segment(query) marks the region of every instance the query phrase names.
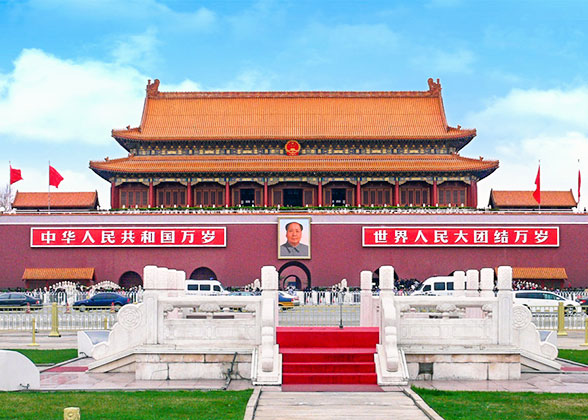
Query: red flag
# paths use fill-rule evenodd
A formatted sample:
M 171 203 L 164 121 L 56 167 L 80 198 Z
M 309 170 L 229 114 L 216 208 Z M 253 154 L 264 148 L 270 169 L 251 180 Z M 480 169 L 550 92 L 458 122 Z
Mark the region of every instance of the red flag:
M 21 170 L 13 168 L 10 165 L 10 183 L 11 185 L 16 182 L 23 179 L 21 174 Z
M 57 189 L 59 185 L 63 178 L 50 164 L 49 167 L 49 185 L 54 186 L 55 186 Z
M 578 205 L 580 201 L 581 183 L 581 173 L 579 168 L 578 175 Z
M 538 203 L 539 205 L 541 202 L 540 182 L 540 166 L 539 166 L 535 182 L 536 188 L 536 189 L 533 194 L 533 196 Z

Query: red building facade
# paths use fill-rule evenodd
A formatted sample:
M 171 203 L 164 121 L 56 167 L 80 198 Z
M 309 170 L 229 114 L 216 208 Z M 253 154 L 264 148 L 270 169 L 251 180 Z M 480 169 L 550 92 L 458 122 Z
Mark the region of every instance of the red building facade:
M 2 288 L 24 286 L 22 279 L 25 268 L 57 268 L 90 267 L 95 269 L 95 282 L 109 280 L 119 283 L 142 276 L 144 265 L 158 265 L 185 271 L 188 277 L 206 276 L 217 278 L 227 286 L 244 286 L 259 278 L 262 265 L 275 265 L 282 279 L 294 275 L 301 279 L 301 287 L 330 286 L 345 278 L 350 286 L 359 286 L 359 273 L 363 270 L 375 271 L 382 265 L 393 265 L 399 277 L 404 279 L 415 278 L 421 280 L 433 275 L 447 275 L 455 270 L 476 269 L 506 265 L 518 267 L 564 267 L 569 278 L 565 286 L 588 287 L 586 268 L 588 253 L 585 241 L 588 236 L 588 216 L 584 214 L 497 214 L 478 212 L 455 214 L 326 214 L 320 213 L 184 214 L 172 214 L 0 215 L 0 240 L 4 245 L 0 260 Z M 281 241 L 278 220 L 284 217 L 310 217 L 310 259 L 278 259 L 278 249 Z M 372 246 L 366 243 L 365 233 L 369 228 L 391 232 L 384 246 Z M 153 232 L 155 240 L 166 240 L 161 231 L 176 232 L 175 243 L 149 243 L 141 240 L 141 232 Z M 429 239 L 428 243 L 411 237 L 410 228 L 422 231 Z M 408 231 L 408 242 L 403 243 L 401 237 L 393 231 Z M 181 235 L 182 231 L 195 232 L 195 239 L 190 243 L 191 238 Z M 91 231 L 94 243 L 87 239 L 82 243 L 85 231 Z M 123 231 L 129 238 L 134 228 L 137 232 L 132 240 L 124 242 Z M 212 232 L 216 232 L 215 240 L 204 246 Z M 440 242 L 434 243 L 434 234 L 438 234 Z M 476 240 L 476 232 L 485 234 Z M 74 236 L 66 235 L 62 232 L 74 232 Z

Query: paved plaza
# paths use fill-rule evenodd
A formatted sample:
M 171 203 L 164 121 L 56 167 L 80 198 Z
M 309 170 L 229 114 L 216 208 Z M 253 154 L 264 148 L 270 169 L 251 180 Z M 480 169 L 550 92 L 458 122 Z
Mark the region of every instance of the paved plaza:
M 274 419 L 276 413 L 280 413 L 280 418 L 297 419 L 341 419 L 345 418 L 368 419 L 406 418 L 417 419 L 441 419 L 408 388 L 394 387 L 384 387 L 381 392 L 282 392 L 282 387 L 257 387 L 244 419 Z M 41 391 L 63 391 L 78 390 L 97 391 L 118 389 L 130 391 L 155 389 L 162 390 L 195 389 L 202 390 L 222 389 L 227 383 L 223 380 L 181 380 L 141 381 L 135 379 L 134 373 L 86 373 L 87 367 L 93 359 L 82 358 L 53 367 L 41 369 Z M 528 392 L 588 393 L 588 369 L 565 365 L 570 371 L 554 374 L 523 373 L 520 380 L 498 381 L 413 381 L 414 385 L 425 388 L 444 390 Z M 77 347 L 76 333 L 68 332 L 57 338 L 38 334 L 36 340 L 40 349 L 60 349 Z M 29 333 L 0 333 L 0 348 L 30 348 L 31 338 Z M 558 337 L 559 348 L 584 349 L 584 332 L 572 331 L 565 337 Z M 252 383 L 242 380 L 232 380 L 227 389 L 238 390 L 250 388 Z M 286 418 L 282 413 L 288 413 Z

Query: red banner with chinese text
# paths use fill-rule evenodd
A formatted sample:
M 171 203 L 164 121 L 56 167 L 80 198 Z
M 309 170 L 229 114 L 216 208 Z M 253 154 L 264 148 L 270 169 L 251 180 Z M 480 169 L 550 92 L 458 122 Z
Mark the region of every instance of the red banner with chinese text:
M 363 247 L 559 247 L 559 227 L 494 227 L 452 227 L 386 227 L 363 227 L 362 242 Z
M 147 227 L 115 227 L 111 228 L 95 227 L 51 228 L 31 228 L 31 247 L 172 247 L 226 247 L 226 227 L 159 227 L 155 228 Z

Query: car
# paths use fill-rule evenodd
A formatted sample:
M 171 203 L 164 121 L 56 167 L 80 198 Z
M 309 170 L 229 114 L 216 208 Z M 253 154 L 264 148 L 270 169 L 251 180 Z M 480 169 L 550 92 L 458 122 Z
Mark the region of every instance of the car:
M 420 284 L 412 294 L 416 296 L 420 295 L 439 296 L 449 296 L 453 295 L 454 291 L 454 277 L 450 276 L 435 276 L 427 279 Z
M 186 282 L 186 295 L 225 295 L 229 294 L 218 280 L 199 280 L 188 279 Z
M 229 292 L 230 297 L 231 296 L 255 296 L 257 295 L 253 292 L 249 291 L 233 291 Z
M 534 312 L 556 312 L 561 301 L 564 307 L 565 313 L 569 315 L 576 313 L 581 313 L 581 307 L 579 303 L 565 298 L 555 293 L 546 291 L 536 290 L 519 290 L 514 292 L 514 303 L 526 306 Z
M 0 308 L 5 309 L 22 308 L 26 307 L 30 304 L 31 309 L 42 309 L 42 302 L 38 299 L 28 295 L 24 293 L 16 292 L 9 292 L 0 294 Z
M 104 308 L 114 306 L 116 312 L 123 306 L 130 303 L 130 299 L 126 297 L 116 293 L 108 292 L 103 292 L 96 294 L 90 298 L 74 302 L 73 309 L 77 309 L 81 311 L 85 311 L 86 309 L 94 307 L 94 308 L 99 307 Z
M 279 291 L 278 294 L 278 303 L 279 307 L 291 307 L 298 306 L 300 305 L 300 301 L 299 297 L 288 293 L 283 291 Z
M 584 311 L 584 312 L 588 313 L 588 297 L 578 297 L 576 300 L 581 306 Z

